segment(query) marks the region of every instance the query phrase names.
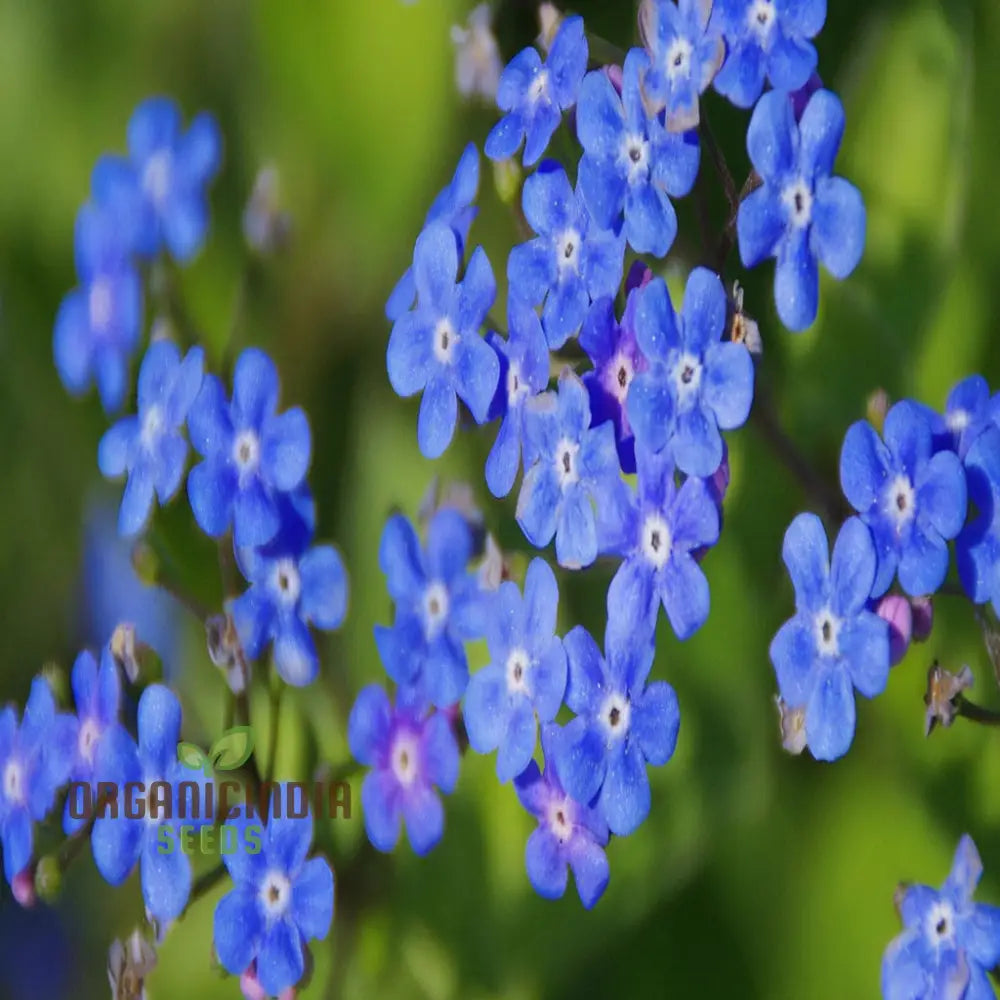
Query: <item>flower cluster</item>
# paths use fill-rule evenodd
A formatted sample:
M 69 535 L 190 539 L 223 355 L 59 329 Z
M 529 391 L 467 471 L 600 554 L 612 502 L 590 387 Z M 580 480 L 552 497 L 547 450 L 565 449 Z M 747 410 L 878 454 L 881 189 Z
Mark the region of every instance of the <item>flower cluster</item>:
M 976 604 L 990 603 L 1000 613 L 1000 393 L 992 395 L 982 376 L 971 376 L 951 390 L 943 415 L 911 400 L 900 400 L 886 412 L 881 436 L 866 419 L 851 426 L 845 436 L 840 461 L 840 479 L 845 498 L 857 513 L 844 523 L 828 560 L 826 533 L 816 515 L 800 514 L 786 532 L 783 555 L 795 589 L 796 615 L 777 632 L 770 651 L 777 679 L 783 718 L 798 736 L 785 745 L 799 752 L 807 746 L 817 759 L 833 760 L 848 750 L 855 732 L 854 689 L 870 699 L 885 690 L 891 664 L 901 659 L 911 638 L 927 638 L 914 620 L 946 580 L 950 564 L 949 543 L 953 543 L 958 577 L 969 599 Z

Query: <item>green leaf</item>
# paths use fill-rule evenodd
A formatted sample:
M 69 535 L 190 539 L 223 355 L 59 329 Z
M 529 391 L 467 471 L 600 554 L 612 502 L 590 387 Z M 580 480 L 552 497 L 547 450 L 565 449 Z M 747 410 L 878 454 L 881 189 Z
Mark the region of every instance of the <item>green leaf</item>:
M 186 742 L 180 742 L 177 747 L 177 757 L 181 764 L 193 770 L 200 770 L 209 762 L 209 758 L 205 754 L 203 750 L 195 744 Z
M 253 752 L 254 740 L 252 731 L 249 726 L 237 726 L 225 732 L 211 747 L 210 755 L 216 768 L 220 770 L 234 770 L 242 766 L 249 758 Z

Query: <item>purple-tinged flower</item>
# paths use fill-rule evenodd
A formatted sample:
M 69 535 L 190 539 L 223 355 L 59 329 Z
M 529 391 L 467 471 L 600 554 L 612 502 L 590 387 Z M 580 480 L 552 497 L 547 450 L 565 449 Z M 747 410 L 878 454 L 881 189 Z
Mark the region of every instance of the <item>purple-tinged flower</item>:
M 817 65 L 817 55 L 812 40 L 821 30 L 826 20 L 827 0 L 715 0 L 712 14 L 714 27 L 722 33 L 727 45 L 726 59 L 714 80 L 715 89 L 738 107 L 749 109 L 760 97 L 766 77 L 776 91 L 797 91 L 807 84 Z
M 78 729 L 76 717 L 58 711 L 52 691 L 44 677 L 35 677 L 20 724 L 13 706 L 0 709 L 0 843 L 3 849 L 4 873 L 9 884 L 28 865 L 32 855 L 34 822 L 42 820 L 53 807 L 57 790 L 68 780 L 73 763 Z
M 116 216 L 134 251 L 146 256 L 155 255 L 165 246 L 178 261 L 185 262 L 192 258 L 204 241 L 209 221 L 207 187 L 220 167 L 222 142 L 216 119 L 206 111 L 198 114 L 184 132 L 178 105 L 168 98 L 155 97 L 143 101 L 134 112 L 128 126 L 128 157 L 106 155 L 98 161 L 93 173 L 92 186 L 95 199 Z
M 771 644 L 770 655 L 775 670 L 781 699 L 791 708 L 804 708 L 805 738 L 815 759 L 831 761 L 847 753 L 854 736 L 856 718 L 853 688 L 869 699 L 884 691 L 890 670 L 889 624 L 867 607 L 877 560 L 871 532 L 859 518 L 849 518 L 841 529 L 829 558 L 826 532 L 816 514 L 802 513 L 793 520 L 784 537 L 783 557 L 795 589 L 796 615 L 781 627 Z
M 497 93 L 497 105 L 506 114 L 489 133 L 484 148 L 487 157 L 494 160 L 502 160 L 514 156 L 524 139 L 523 164 L 529 167 L 539 160 L 561 120 L 562 112 L 569 110 L 576 102 L 588 61 L 588 49 L 582 17 L 575 16 L 563 21 L 544 62 L 535 47 L 525 48 L 512 59 L 502 73 Z
M 95 761 L 97 751 L 104 733 L 118 721 L 121 697 L 121 679 L 118 667 L 108 646 L 101 650 L 100 665 L 89 649 L 80 653 L 73 666 L 71 680 L 78 722 L 76 745 L 72 754 L 69 779 L 74 782 L 88 782 L 92 790 L 92 801 L 97 801 Z M 68 834 L 72 834 L 85 825 L 83 802 L 72 803 L 67 796 L 63 819 L 63 829 Z
M 507 496 L 513 486 L 521 462 L 524 405 L 528 399 L 545 390 L 549 380 L 549 351 L 539 318 L 534 310 L 514 293 L 508 296 L 508 337 L 506 341 L 493 332 L 486 338 L 497 354 L 500 366 L 497 388 L 490 416 L 502 416 L 501 424 L 485 465 L 485 481 L 495 497 Z
M 888 624 L 890 644 L 890 666 L 894 666 L 902 660 L 908 650 L 913 634 L 913 612 L 909 599 L 899 594 L 887 594 L 876 601 L 869 602 L 872 610 Z
M 426 717 L 398 699 L 394 709 L 381 686 L 371 685 L 361 691 L 349 717 L 348 740 L 352 755 L 362 764 L 372 768 L 362 785 L 362 801 L 367 835 L 374 847 L 383 852 L 392 851 L 398 843 L 401 818 L 405 823 L 407 835 L 414 852 L 419 855 L 427 854 L 440 841 L 444 826 L 443 808 L 437 790 L 450 795 L 458 778 L 460 751 L 445 713 L 435 712 Z
M 598 523 L 594 508 L 613 501 L 615 492 L 627 489 L 619 475 L 614 429 L 610 421 L 592 428 L 588 396 L 581 380 L 567 367 L 559 378 L 558 393 L 547 392 L 526 403 L 524 417 L 526 470 L 518 500 L 516 517 L 527 539 L 538 548 L 546 547 L 555 535 L 557 562 L 566 568 L 579 568 L 592 564 L 599 550 Z
M 542 744 L 545 755 L 544 773 L 533 760 L 514 783 L 520 802 L 538 821 L 538 826 L 530 835 L 526 845 L 525 860 L 528 877 L 535 891 L 545 898 L 561 898 L 565 891 L 568 869 L 572 869 L 579 896 L 585 908 L 592 908 L 604 892 L 610 877 L 609 866 L 604 849 L 609 839 L 608 826 L 598 811 L 576 801 L 566 793 L 561 782 L 552 750 L 558 738 L 557 727 L 550 725 L 542 728 Z
M 451 181 L 436 197 L 424 221 L 424 229 L 436 222 L 441 222 L 451 229 L 455 238 L 458 257 L 463 257 L 468 234 L 478 210 L 474 203 L 478 191 L 479 179 L 479 153 L 474 143 L 469 143 L 463 151 Z M 413 268 L 409 267 L 393 290 L 385 306 L 386 318 L 394 322 L 410 310 L 417 298 L 417 288 Z
M 1000 414 L 1000 393 L 991 396 L 988 382 L 980 375 L 972 375 L 958 383 L 949 393 L 944 414 L 940 415 L 931 411 L 935 451 L 947 449 L 954 451 L 960 459 L 964 459 L 971 446 L 987 427 L 1000 423 L 997 419 Z
M 990 601 L 995 612 L 1000 616 L 1000 427 L 990 426 L 973 443 L 965 458 L 965 470 L 969 494 L 979 514 L 962 529 L 956 540 L 956 559 L 960 578 L 967 594 L 974 603 L 981 604 Z
M 620 95 L 604 70 L 590 72 L 582 84 L 577 112 L 577 131 L 584 153 L 579 166 L 579 187 L 594 223 L 605 229 L 616 229 L 624 212 L 624 236 L 635 251 L 663 257 L 673 244 L 677 229 L 676 213 L 670 199 L 689 194 L 698 172 L 700 153 L 696 132 L 668 133 L 657 118 L 648 114 L 641 90 L 641 75 L 649 67 L 648 55 L 635 48 L 626 55 L 622 88 Z
M 456 283 L 459 258 L 454 232 L 442 222 L 434 222 L 423 231 L 417 241 L 414 258 L 414 273 L 418 296 L 416 307 L 398 318 L 392 328 L 387 353 L 387 370 L 392 387 L 400 396 L 407 397 L 423 391 L 418 420 L 417 437 L 421 452 L 428 458 L 438 458 L 450 444 L 457 421 L 457 396 L 465 402 L 477 423 L 485 422 L 500 377 L 497 357 L 479 333 L 496 296 L 496 284 L 489 261 L 481 246 L 474 252 L 461 282 Z
M 305 951 L 307 940 L 324 940 L 329 931 L 334 912 L 334 875 L 325 857 L 308 857 L 313 838 L 313 823 L 304 789 L 281 785 L 281 801 L 286 801 L 290 792 L 297 791 L 301 799 L 295 812 L 305 814 L 299 817 L 272 815 L 264 826 L 259 816 L 247 815 L 244 807 L 223 826 L 220 837 L 234 841 L 236 850 L 221 856 L 235 887 L 219 901 L 214 914 L 214 946 L 220 962 L 231 974 L 240 975 L 253 965 L 256 978 L 267 996 L 275 996 L 299 982 L 306 969 Z
M 290 492 L 301 486 L 309 466 L 311 447 L 310 427 L 304 411 L 297 406 L 277 415 L 279 380 L 274 364 L 262 350 L 251 348 L 243 351 L 234 366 L 232 402 L 228 401 L 220 379 L 208 374 L 187 418 L 190 441 L 204 460 L 190 471 L 188 478 L 188 493 L 195 519 L 204 532 L 218 538 L 233 524 L 235 545 L 241 548 L 265 544 L 275 537 L 281 524 L 278 502 L 278 494 Z
M 455 49 L 455 81 L 459 93 L 465 97 L 479 96 L 491 104 L 496 100 L 503 68 L 498 44 L 492 28 L 492 11 L 489 3 L 484 2 L 477 5 L 469 14 L 465 26 L 453 25 L 451 29 L 451 39 Z
M 709 584 L 695 557 L 718 541 L 720 529 L 719 509 L 706 481 L 688 477 L 679 488 L 675 484 L 673 463 L 666 452 L 654 453 L 640 446 L 636 452 L 638 471 L 638 491 L 627 490 L 628 503 L 620 510 L 604 514 L 605 524 L 612 520 L 615 527 L 606 529 L 608 542 L 601 551 L 625 557 L 607 590 L 608 634 L 627 642 L 653 641 L 659 607 L 662 603 L 677 638 L 686 640 L 706 622 L 709 612 Z
M 561 347 L 582 325 L 590 302 L 602 296 L 615 296 L 622 280 L 624 253 L 624 237 L 594 224 L 579 192 L 574 192 L 562 166 L 547 159 L 525 182 L 523 189 L 523 208 L 526 220 L 539 235 L 534 239 L 514 247 L 508 261 L 508 284 L 533 307 L 544 303 L 543 319 L 546 338 L 552 350 Z
M 119 532 L 126 537 L 139 533 L 147 522 L 155 496 L 165 505 L 180 489 L 186 465 L 188 446 L 183 431 L 189 411 L 202 386 L 204 353 L 199 347 L 192 348 L 183 359 L 175 345 L 168 341 L 157 341 L 149 347 L 139 371 L 137 396 L 138 414 L 118 420 L 103 436 L 98 449 L 98 465 L 103 475 L 110 478 L 128 475 L 118 519 Z
M 553 572 L 544 560 L 537 558 L 530 563 L 525 578 L 523 599 L 516 584 L 511 581 L 502 582 L 487 620 L 486 634 L 491 663 L 471 677 L 464 701 L 464 717 L 470 744 L 480 754 L 498 750 L 496 766 L 498 781 L 505 782 L 520 775 L 528 765 L 535 751 L 538 722 L 547 723 L 553 720 L 562 702 L 567 678 L 566 655 L 561 641 L 555 634 L 559 590 Z
M 142 286 L 140 276 L 130 260 L 113 218 L 93 204 L 86 204 L 79 210 L 75 227 L 75 259 L 80 286 L 63 298 L 54 325 L 53 348 L 55 365 L 63 385 L 72 394 L 82 394 L 95 380 L 104 409 L 110 413 L 120 409 L 127 395 L 129 361 L 139 343 L 142 318 Z
M 940 892 L 925 885 L 901 885 L 897 898 L 904 929 L 888 946 L 882 961 L 881 978 L 882 995 L 887 1000 L 986 1000 L 995 996 L 989 973 L 1000 961 L 1000 907 L 972 902 L 972 896 L 982 874 L 982 864 L 976 847 L 969 835 L 963 835 L 957 847 L 951 871 Z
M 112 782 L 117 788 L 117 809 L 100 814 L 95 821 L 91 839 L 95 863 L 103 878 L 112 885 L 122 884 L 139 861 L 143 898 L 146 910 L 160 921 L 169 922 L 179 917 L 187 903 L 193 881 L 189 857 L 180 847 L 181 825 L 198 829 L 214 819 L 204 814 L 205 786 L 211 782 L 200 770 L 187 769 L 176 757 L 181 725 L 181 706 L 174 692 L 160 684 L 153 684 L 145 689 L 138 703 L 138 746 L 120 723 L 108 729 L 98 745 L 94 770 L 99 782 Z M 164 853 L 160 848 L 161 843 L 172 843 L 174 849 Z M 145 794 L 136 796 L 135 788 L 144 787 Z
M 554 757 L 563 788 L 574 800 L 592 805 L 607 823 L 611 832 L 622 837 L 636 830 L 649 813 L 651 797 L 646 765 L 664 765 L 672 757 L 677 741 L 680 719 L 676 693 L 665 680 L 646 684 L 655 654 L 652 642 L 606 638 L 606 657 L 602 657 L 596 642 L 582 626 L 574 627 L 564 640 L 570 671 L 565 703 L 577 715 L 560 733 L 554 745 Z
M 615 319 L 613 298 L 609 297 L 598 299 L 590 308 L 579 338 L 580 345 L 590 358 L 593 368 L 583 374 L 583 381 L 588 391 L 593 425 L 599 425 L 610 419 L 614 426 L 619 459 L 623 473 L 634 473 L 636 466 L 634 433 L 627 414 L 627 400 L 631 384 L 636 375 L 647 370 L 650 365 L 639 348 L 635 333 L 635 315 L 638 289 L 633 288 L 629 293 L 620 325 Z
M 375 641 L 388 674 L 398 684 L 419 693 L 419 699 L 444 709 L 460 701 L 468 682 L 468 665 L 463 643 L 482 637 L 484 630 L 485 598 L 468 566 L 473 553 L 473 536 L 469 524 L 456 509 L 444 508 L 437 511 L 429 523 L 425 552 L 410 522 L 401 515 L 393 515 L 386 524 L 380 544 L 379 565 L 386 576 L 388 589 L 395 603 L 395 618 L 392 627 L 375 626 Z
M 639 24 L 644 43 L 650 55 L 650 64 L 643 81 L 644 96 L 655 112 L 664 111 L 666 127 L 671 132 L 684 132 L 699 125 L 699 97 L 711 83 L 723 62 L 726 52 L 725 42 L 711 17 L 713 0 L 643 0 L 639 12 Z
M 636 377 L 629 391 L 627 409 L 637 444 L 658 452 L 668 447 L 678 468 L 688 476 L 711 477 L 723 459 L 723 443 L 720 430 L 736 429 L 746 421 L 753 398 L 754 370 L 750 354 L 745 345 L 721 339 L 726 324 L 726 295 L 718 275 L 701 266 L 690 273 L 679 318 L 675 315 L 666 284 L 657 278 L 640 291 L 635 321 L 638 346 L 653 367 Z
M 738 246 L 744 267 L 754 267 L 770 256 L 776 258 L 774 292 L 778 315 L 789 330 L 802 331 L 814 322 L 818 307 L 818 259 L 837 280 L 844 280 L 859 263 L 865 243 L 866 211 L 860 191 L 846 180 L 831 175 L 844 130 L 844 110 L 839 98 L 828 90 L 818 90 L 811 98 L 798 124 L 795 120 L 791 101 L 786 92 L 772 91 L 762 95 L 754 110 L 746 138 L 751 162 L 764 183 L 741 202 L 737 219 Z
M 884 444 L 867 421 L 859 421 L 848 429 L 840 456 L 840 477 L 845 496 L 873 532 L 879 567 L 872 583 L 871 597 L 879 597 L 887 591 L 897 570 L 901 587 L 910 597 L 933 594 L 945 579 L 948 565 L 948 541 L 956 537 L 964 524 L 967 510 L 966 478 L 957 455 L 948 451 L 932 454 L 932 427 L 923 409 L 906 399 L 890 408 L 884 424 Z

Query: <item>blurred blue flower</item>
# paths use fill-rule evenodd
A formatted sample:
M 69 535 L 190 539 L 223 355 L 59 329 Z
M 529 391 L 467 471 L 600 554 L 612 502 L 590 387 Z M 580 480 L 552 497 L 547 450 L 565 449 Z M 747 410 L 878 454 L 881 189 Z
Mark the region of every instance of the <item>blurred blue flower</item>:
M 878 597 L 887 591 L 897 571 L 901 587 L 909 596 L 918 597 L 933 594 L 945 579 L 948 566 L 948 541 L 957 536 L 965 521 L 967 509 L 967 485 L 961 462 L 953 452 L 947 451 L 932 454 L 932 428 L 924 409 L 906 399 L 894 405 L 886 415 L 882 441 L 867 421 L 858 421 L 847 430 L 840 458 L 840 479 L 845 496 L 871 530 L 878 558 L 878 570 L 872 583 L 871 596 Z
M 491 662 L 471 677 L 464 701 L 464 717 L 470 745 L 480 754 L 498 750 L 496 766 L 497 779 L 505 783 L 525 771 L 535 751 L 538 722 L 547 723 L 553 720 L 562 702 L 567 680 L 566 656 L 561 641 L 555 634 L 558 603 L 558 586 L 552 570 L 544 560 L 537 558 L 530 563 L 525 578 L 523 599 L 516 584 L 511 581 L 502 581 L 487 619 L 486 635 Z
M 256 977 L 268 996 L 275 996 L 299 982 L 306 970 L 304 947 L 309 939 L 326 939 L 334 913 L 334 875 L 328 862 L 322 857 L 307 858 L 313 839 L 313 824 L 304 787 L 293 789 L 281 783 L 280 802 L 287 802 L 290 791 L 298 791 L 302 800 L 295 812 L 306 812 L 301 818 L 272 815 L 265 825 L 257 814 L 248 815 L 245 807 L 227 821 L 220 836 L 226 837 L 226 827 L 234 833 L 236 849 L 221 856 L 235 887 L 218 902 L 214 915 L 214 945 L 220 964 L 233 975 L 241 975 L 255 962 Z M 251 833 L 260 846 L 253 853 L 248 848 Z
M 826 19 L 827 0 L 715 0 L 712 13 L 714 24 L 722 33 L 727 44 L 726 60 L 713 81 L 716 90 L 742 109 L 751 107 L 760 97 L 766 77 L 776 91 L 796 91 L 806 84 L 817 66 L 817 54 L 811 40 L 821 31 Z
M 688 476 L 710 477 L 716 472 L 723 458 L 723 443 L 720 431 L 740 427 L 747 419 L 753 398 L 754 372 L 751 356 L 743 344 L 721 339 L 726 323 L 727 299 L 719 275 L 701 266 L 690 273 L 679 318 L 675 315 L 665 281 L 657 277 L 640 291 L 635 322 L 638 345 L 653 367 L 636 377 L 629 391 L 627 411 L 638 444 L 657 452 L 668 447 L 678 468 Z
M 55 365 L 65 388 L 73 394 L 81 394 L 95 380 L 104 409 L 110 413 L 120 409 L 129 390 L 128 371 L 130 358 L 139 344 L 142 319 L 142 283 L 138 272 L 129 258 L 114 218 L 93 204 L 86 204 L 79 210 L 75 227 L 75 260 L 80 285 L 62 300 L 54 325 L 53 348 Z
M 499 362 L 499 374 L 496 392 L 490 416 L 502 416 L 501 424 L 485 464 L 485 480 L 494 496 L 503 497 L 509 493 L 516 478 L 521 459 L 524 405 L 529 398 L 543 391 L 548 385 L 550 371 L 548 346 L 537 313 L 516 294 L 508 295 L 508 337 L 506 341 L 493 332 L 486 339 L 496 352 Z
M 0 709 L 0 843 L 3 849 L 4 873 L 9 884 L 28 864 L 32 857 L 33 823 L 44 819 L 54 805 L 57 790 L 68 780 L 72 768 L 78 731 L 77 719 L 68 713 L 58 712 L 52 691 L 45 679 L 39 676 L 33 680 L 29 697 L 19 725 L 15 709 L 9 706 Z
M 668 133 L 658 119 L 648 114 L 641 90 L 641 77 L 649 68 L 648 56 L 640 49 L 631 49 L 625 59 L 622 91 L 620 95 L 603 69 L 588 74 L 581 87 L 577 118 L 578 136 L 584 152 L 579 169 L 579 187 L 594 222 L 604 229 L 616 228 L 624 211 L 624 234 L 630 246 L 638 252 L 663 257 L 674 243 L 678 223 L 670 197 L 684 196 L 691 190 L 698 172 L 700 154 L 696 132 Z
M 469 524 L 457 510 L 444 507 L 436 512 L 428 525 L 426 551 L 422 551 L 418 537 L 409 521 L 399 514 L 389 518 L 380 542 L 379 565 L 386 576 L 389 592 L 395 603 L 395 617 L 392 627 L 375 626 L 375 640 L 387 672 L 396 683 L 419 693 L 420 699 L 442 708 L 456 704 L 464 694 L 468 680 L 468 666 L 463 643 L 481 637 L 484 631 L 485 598 L 474 575 L 467 568 L 473 553 L 473 536 Z
M 567 17 L 560 26 L 544 63 L 534 47 L 525 48 L 512 59 L 501 75 L 497 95 L 497 107 L 508 113 L 493 127 L 486 140 L 484 151 L 491 160 L 502 160 L 514 156 L 524 139 L 523 163 L 526 167 L 536 163 L 543 153 L 560 122 L 562 113 L 575 105 L 587 64 L 588 49 L 582 17 Z
M 529 401 L 525 409 L 525 473 L 518 500 L 516 517 L 527 539 L 538 548 L 546 547 L 555 535 L 557 562 L 568 569 L 589 566 L 597 556 L 599 545 L 598 522 L 593 509 L 611 501 L 614 493 L 626 489 L 619 475 L 614 429 L 610 421 L 592 428 L 587 391 L 578 377 L 567 367 L 559 378 L 558 393 L 548 392 Z
M 474 143 L 469 143 L 463 152 L 451 181 L 436 197 L 425 219 L 424 229 L 436 222 L 442 222 L 450 228 L 455 236 L 458 257 L 462 259 L 470 227 L 478 211 L 474 203 L 477 194 L 479 181 L 479 153 Z M 417 288 L 413 268 L 409 267 L 391 292 L 385 307 L 386 318 L 394 322 L 411 309 L 417 297 Z
M 155 493 L 162 505 L 168 502 L 180 488 L 185 470 L 188 448 L 183 432 L 189 410 L 202 386 L 204 354 L 201 348 L 195 347 L 182 359 L 176 345 L 168 341 L 157 341 L 150 346 L 140 368 L 137 394 L 138 414 L 118 420 L 103 436 L 98 449 L 98 464 L 102 474 L 109 478 L 127 475 L 127 481 L 119 512 L 119 532 L 129 537 L 140 532 L 148 520 Z
M 711 17 L 712 0 L 643 0 L 638 14 L 642 37 L 650 55 L 650 64 L 643 81 L 644 95 L 655 112 L 664 111 L 666 128 L 671 132 L 684 132 L 699 125 L 699 97 L 711 83 L 723 61 L 726 52 L 725 43 Z
M 371 768 L 362 785 L 362 802 L 367 835 L 374 847 L 383 852 L 393 851 L 398 841 L 401 820 L 405 821 L 407 835 L 415 854 L 424 855 L 436 846 L 443 833 L 445 815 L 436 788 L 448 795 L 457 782 L 460 760 L 458 747 L 447 716 L 439 711 L 425 717 L 411 705 L 398 701 L 394 709 L 381 686 L 371 684 L 360 692 L 349 717 L 348 740 L 352 754 L 362 764 Z
M 561 731 L 555 743 L 554 757 L 563 787 L 574 800 L 594 806 L 614 834 L 622 837 L 636 830 L 649 813 L 651 797 L 646 764 L 663 765 L 674 755 L 680 722 L 678 702 L 672 687 L 664 681 L 646 684 L 654 656 L 653 644 L 647 641 L 615 641 L 609 635 L 604 658 L 594 640 L 582 626 L 576 626 L 564 639 L 570 671 L 565 703 L 577 716 Z
M 982 874 L 982 864 L 974 842 L 964 834 L 957 847 L 951 871 L 940 892 L 922 884 L 903 886 L 899 907 L 904 929 L 889 945 L 883 957 L 881 973 L 882 996 L 887 1000 L 944 1000 L 989 1000 L 995 996 L 989 973 L 1000 961 L 1000 907 L 972 902 L 972 896 Z
M 844 130 L 844 109 L 838 97 L 825 89 L 814 92 L 797 124 L 787 92 L 771 91 L 762 96 L 754 109 L 747 135 L 747 148 L 753 165 L 764 183 L 741 201 L 737 218 L 738 243 L 743 265 L 752 268 L 770 256 L 777 259 L 774 288 L 777 311 L 786 328 L 801 332 L 815 321 L 818 307 L 818 258 L 836 279 L 845 279 L 859 263 L 865 243 L 866 213 L 862 195 L 850 182 L 831 175 Z
M 191 470 L 188 477 L 188 494 L 196 521 L 206 534 L 218 538 L 233 524 L 235 544 L 239 547 L 262 545 L 274 538 L 281 524 L 277 498 L 280 493 L 293 491 L 302 484 L 310 464 L 311 438 L 307 415 L 297 406 L 277 415 L 279 380 L 274 364 L 262 350 L 252 348 L 243 351 L 234 366 L 232 402 L 228 402 L 222 383 L 216 376 L 207 375 L 188 415 L 188 431 L 193 446 L 205 460 Z
M 867 607 L 876 568 L 876 552 L 870 531 L 859 518 L 849 518 L 841 528 L 830 559 L 826 533 L 817 515 L 804 513 L 794 519 L 784 536 L 783 557 L 796 592 L 796 615 L 783 625 L 771 643 L 770 652 L 782 700 L 792 709 L 804 709 L 805 740 L 817 760 L 835 760 L 848 751 L 855 732 L 855 706 L 853 688 L 869 699 L 881 693 L 887 684 L 890 664 L 889 624 Z
M 459 260 L 454 232 L 442 222 L 434 222 L 423 231 L 417 241 L 414 257 L 414 271 L 418 297 L 414 310 L 404 313 L 393 325 L 387 351 L 387 368 L 391 386 L 400 396 L 407 397 L 423 391 L 418 420 L 417 437 L 421 452 L 428 458 L 439 458 L 451 441 L 457 420 L 457 395 L 465 402 L 477 423 L 486 421 L 499 377 L 499 362 L 492 350 L 479 333 L 496 296 L 496 284 L 488 258 L 480 246 L 472 255 L 462 281 L 456 284 Z
M 996 614 L 1000 616 L 1000 427 L 991 424 L 976 439 L 965 458 L 965 469 L 969 495 L 978 512 L 961 531 L 956 540 L 956 559 L 960 578 L 967 593 L 972 601 L 978 604 L 990 601 Z
M 513 248 L 509 257 L 507 271 L 509 285 L 533 307 L 544 303 L 543 318 L 545 334 L 550 348 L 557 349 L 580 329 L 592 300 L 604 296 L 615 296 L 622 279 L 625 245 L 624 236 L 595 226 L 578 191 L 574 192 L 563 168 L 556 161 L 546 160 L 524 183 L 522 201 L 525 218 L 539 236 Z
M 526 870 L 533 888 L 543 897 L 553 899 L 563 897 L 567 882 L 567 868 L 572 869 L 579 896 L 585 908 L 591 909 L 603 893 L 609 881 L 609 866 L 604 849 L 609 839 L 608 826 L 598 811 L 576 801 L 566 793 L 560 781 L 553 749 L 557 739 L 557 728 L 551 725 L 541 728 L 545 768 L 543 773 L 533 760 L 514 783 L 520 802 L 538 821 L 538 827 L 530 834 L 525 851 Z
M 988 382 L 982 375 L 971 375 L 955 385 L 948 396 L 943 416 L 930 409 L 935 451 L 947 449 L 954 451 L 963 461 L 972 445 L 983 431 L 992 424 L 1000 424 L 1000 392 L 991 396 Z

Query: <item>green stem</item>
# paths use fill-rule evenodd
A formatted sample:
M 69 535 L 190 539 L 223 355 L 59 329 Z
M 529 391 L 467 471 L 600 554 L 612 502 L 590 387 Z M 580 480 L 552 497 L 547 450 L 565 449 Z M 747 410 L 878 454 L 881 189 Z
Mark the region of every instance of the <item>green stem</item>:
M 284 687 L 284 683 L 274 674 L 271 679 L 270 698 L 270 708 L 268 758 L 265 773 L 265 782 L 272 782 L 274 778 L 280 724 L 281 704 Z
M 956 705 L 960 716 L 978 724 L 990 726 L 1000 726 L 1000 713 L 985 708 L 967 700 L 964 696 L 959 696 L 956 700 Z

